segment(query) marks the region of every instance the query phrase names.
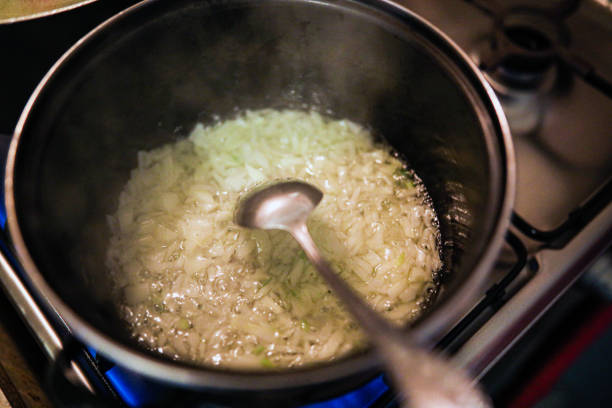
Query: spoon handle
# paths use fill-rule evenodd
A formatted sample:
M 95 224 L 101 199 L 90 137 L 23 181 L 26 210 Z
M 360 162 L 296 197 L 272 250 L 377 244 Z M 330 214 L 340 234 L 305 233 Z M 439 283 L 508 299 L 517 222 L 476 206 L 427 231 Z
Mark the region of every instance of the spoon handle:
M 345 281 L 336 274 L 328 262 L 322 257 L 305 224 L 301 224 L 294 227 L 290 232 L 303 249 L 309 259 L 326 281 L 328 285 L 343 302 L 344 305 L 364 329 L 368 333 L 375 337 L 383 337 L 390 334 L 395 335 L 395 329 L 386 321 L 377 314 L 360 296 L 355 293 Z M 377 339 L 371 337 L 370 339 L 376 343 Z
M 440 357 L 419 349 L 411 344 L 403 331 L 394 327 L 376 312 L 335 273 L 329 264 L 321 255 L 309 232 L 305 223 L 298 223 L 289 231 L 302 247 L 308 258 L 312 262 L 334 292 L 341 299 L 348 310 L 362 327 L 378 350 L 393 381 L 402 398 L 402 406 L 424 408 L 445 408 L 464 407 L 475 408 L 491 406 L 489 400 L 473 383 L 465 373 Z
M 403 407 L 424 408 L 485 408 L 492 407 L 490 400 L 480 389 L 478 385 L 462 370 L 433 352 L 427 352 L 405 342 L 398 343 L 395 337 L 390 337 L 377 344 L 378 352 L 386 364 L 386 368 L 401 398 Z

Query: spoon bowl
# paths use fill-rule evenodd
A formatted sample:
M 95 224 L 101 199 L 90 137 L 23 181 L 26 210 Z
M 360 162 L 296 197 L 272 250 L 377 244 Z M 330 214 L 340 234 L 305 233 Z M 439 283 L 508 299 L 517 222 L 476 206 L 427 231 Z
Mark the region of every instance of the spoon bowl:
M 323 193 L 318 189 L 310 184 L 298 181 L 289 181 L 270 185 L 264 185 L 250 192 L 240 201 L 234 217 L 236 224 L 249 228 L 262 229 L 275 229 L 288 230 L 294 225 L 305 222 L 308 217 L 322 199 Z

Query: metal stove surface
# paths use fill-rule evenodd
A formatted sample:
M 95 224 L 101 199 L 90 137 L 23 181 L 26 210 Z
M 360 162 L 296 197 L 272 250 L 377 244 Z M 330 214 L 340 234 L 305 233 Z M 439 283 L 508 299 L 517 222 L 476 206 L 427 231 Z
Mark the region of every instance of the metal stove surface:
M 540 229 L 551 229 L 564 221 L 568 214 L 583 201 L 612 174 L 612 98 L 588 83 L 566 66 L 551 67 L 554 83 L 543 89 L 508 87 L 501 97 L 511 128 L 516 151 L 518 170 L 516 212 Z M 520 27 L 528 27 L 546 34 L 545 19 L 538 13 L 570 8 L 568 15 L 559 19 L 559 24 L 567 33 L 562 47 L 577 60 L 589 65 L 610 83 L 612 78 L 612 3 L 608 1 L 548 1 L 530 2 L 512 0 L 500 1 L 482 1 L 450 0 L 427 2 L 408 0 L 401 0 L 400 3 L 431 21 L 467 52 L 478 65 L 484 44 L 491 44 L 496 17 L 505 13 L 520 15 L 509 24 Z M 530 11 L 537 16 L 531 20 L 526 16 Z
M 531 253 L 528 265 L 507 288 L 498 305 L 487 313 L 486 322 L 469 333 L 470 339 L 460 345 L 452 359 L 471 370 L 480 379 L 580 275 L 602 250 L 609 246 L 612 235 L 612 215 L 610 187 L 612 172 L 612 52 L 612 3 L 606 0 L 590 1 L 477 1 L 455 0 L 428 2 L 401 0 L 401 4 L 430 20 L 451 38 L 483 69 L 500 98 L 510 125 L 516 152 L 518 177 L 515 212 L 538 231 L 560 231 L 573 222 L 567 222 L 570 213 L 581 207 L 589 207 L 594 201 L 586 202 L 599 190 L 597 216 L 575 229 L 572 239 L 564 236 L 558 243 L 533 241 L 531 237 L 542 238 L 542 234 L 532 234 L 529 228 L 518 234 Z M 492 274 L 492 279 L 498 281 L 505 268 L 501 267 Z
M 481 378 L 574 281 L 610 242 L 612 234 L 612 210 L 609 179 L 612 174 L 612 97 L 609 86 L 612 79 L 612 8 L 610 1 L 542 1 L 538 2 L 446 0 L 429 1 L 399 0 L 400 4 L 425 17 L 458 44 L 474 61 L 485 69 L 502 102 L 511 127 L 517 156 L 518 184 L 515 211 L 527 226 L 517 223 L 513 230 L 518 238 L 514 244 L 520 256 L 523 244 L 529 251 L 525 267 L 517 263 L 510 244 L 491 275 L 489 290 L 480 303 L 441 344 L 456 363 L 469 369 L 477 378 Z M 69 363 L 82 381 L 99 393 L 108 393 L 131 406 L 139 406 L 138 401 L 130 401 L 102 360 L 87 361 L 96 351 L 90 350 L 89 356 Z M 66 344 L 67 328 L 53 316 L 46 316 L 51 328 L 45 322 L 34 327 L 48 356 L 53 360 Z M 27 317 L 37 316 L 36 305 L 29 300 L 27 287 L 20 286 L 19 276 L 0 275 L 5 287 Z M 381 378 L 377 378 L 365 393 L 369 406 L 386 406 L 394 398 Z M 344 407 L 364 406 L 365 400 L 347 397 L 328 402 L 327 406 Z M 517 52 L 506 61 L 495 47 Z M 565 221 L 576 208 L 589 210 L 573 218 L 571 224 Z M 595 200 L 584 203 L 603 185 Z M 7 259 L 0 259 L 4 270 L 8 267 Z M 556 230 L 561 234 L 547 233 Z

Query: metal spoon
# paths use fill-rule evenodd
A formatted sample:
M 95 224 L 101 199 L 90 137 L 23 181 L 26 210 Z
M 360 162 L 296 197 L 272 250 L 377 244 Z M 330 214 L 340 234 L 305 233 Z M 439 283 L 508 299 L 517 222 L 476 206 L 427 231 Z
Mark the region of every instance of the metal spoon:
M 322 199 L 323 193 L 312 185 L 297 180 L 269 185 L 251 192 L 239 201 L 235 216 L 235 222 L 243 227 L 266 230 L 275 229 L 288 231 L 301 246 L 310 260 L 364 330 L 380 355 L 403 401 L 403 406 L 440 408 L 451 407 L 491 407 L 489 399 L 482 393 L 465 373 L 443 360 L 412 345 L 405 331 L 392 326 L 362 300 L 332 269 L 328 263 L 321 255 L 308 231 L 306 223 L 307 218 Z

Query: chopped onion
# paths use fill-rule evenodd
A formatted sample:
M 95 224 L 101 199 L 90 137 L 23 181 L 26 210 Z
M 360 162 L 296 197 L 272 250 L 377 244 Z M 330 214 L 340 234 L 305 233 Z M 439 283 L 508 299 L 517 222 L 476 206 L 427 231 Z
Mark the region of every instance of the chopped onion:
M 369 131 L 347 120 L 334 121 L 313 112 L 261 110 L 247 112 L 237 118 L 210 126 L 196 125 L 188 138 L 150 151 L 138 152 L 138 163 L 119 198 L 118 210 L 108 220 L 112 235 L 106 260 L 115 284 L 115 299 L 133 335 L 145 346 L 174 358 L 206 364 L 246 369 L 295 366 L 334 359 L 365 346 L 364 335 L 335 298 L 290 235 L 281 231 L 250 231 L 238 227 L 231 221 L 238 197 L 260 182 L 291 178 L 313 183 L 324 192 L 324 198 L 309 220 L 309 229 L 336 271 L 378 311 L 397 324 L 405 324 L 414 319 L 434 286 L 434 276 L 441 264 L 437 247 L 437 223 L 422 185 L 384 145 L 374 143 Z

